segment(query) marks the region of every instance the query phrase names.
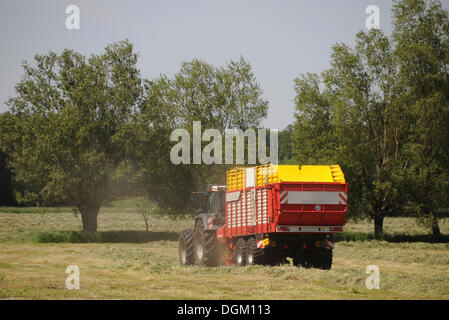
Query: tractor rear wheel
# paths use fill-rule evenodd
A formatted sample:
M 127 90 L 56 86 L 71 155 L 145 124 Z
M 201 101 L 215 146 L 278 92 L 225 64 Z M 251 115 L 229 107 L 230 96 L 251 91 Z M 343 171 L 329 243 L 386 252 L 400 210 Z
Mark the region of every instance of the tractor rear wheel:
M 250 265 L 263 264 L 263 260 L 264 256 L 263 248 L 259 248 L 258 249 L 256 240 L 254 237 L 250 237 L 247 241 L 246 248 L 246 261 L 247 265 Z
M 179 254 L 180 262 L 181 266 L 192 265 L 194 262 L 193 242 L 194 238 L 194 233 L 192 229 L 189 229 L 181 231 L 179 238 Z
M 194 258 L 195 264 L 199 265 L 212 266 L 218 266 L 223 252 L 223 247 L 217 240 L 215 231 L 209 231 L 204 229 L 203 222 L 200 220 L 198 220 L 195 226 L 194 235 Z
M 245 239 L 241 238 L 239 238 L 236 243 L 235 246 L 235 263 L 239 266 L 244 266 L 246 263 L 246 253 L 245 255 L 246 249 L 246 244 L 247 246 Z

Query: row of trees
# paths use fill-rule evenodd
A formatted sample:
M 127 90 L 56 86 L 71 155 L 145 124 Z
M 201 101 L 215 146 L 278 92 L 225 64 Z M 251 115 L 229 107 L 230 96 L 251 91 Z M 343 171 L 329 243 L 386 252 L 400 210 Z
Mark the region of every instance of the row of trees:
M 0 115 L 0 164 L 7 163 L 9 169 L 0 171 L 2 182 L 14 180 L 16 199 L 23 204 L 46 204 L 61 201 L 76 206 L 81 213 L 84 230 L 97 230 L 97 212 L 105 202 L 115 197 L 134 194 L 147 195 L 169 214 L 187 213 L 191 191 L 203 190 L 208 183 L 224 183 L 227 165 L 173 165 L 170 160 L 170 132 L 181 127 L 192 133 L 192 121 L 201 121 L 202 127 L 220 130 L 258 128 L 267 115 L 268 105 L 247 61 L 242 58 L 219 68 L 197 59 L 182 64 L 179 72 L 170 78 L 164 75 L 152 80 L 144 79 L 137 68 L 138 57 L 128 40 L 106 46 L 104 53 L 87 57 L 71 50 L 35 56 L 35 64 L 23 63 L 24 75 L 16 87 L 17 96 L 8 101 L 10 111 Z M 295 121 L 279 134 L 279 163 L 292 164 L 340 164 L 350 185 L 350 216 L 373 218 L 376 234 L 382 234 L 384 217 L 403 212 L 413 212 L 430 224 L 435 235 L 439 235 L 438 212 L 449 205 L 449 35 L 449 16 L 437 0 L 396 0 L 393 7 L 393 33 L 390 37 L 375 29 L 357 34 L 354 48 L 340 42 L 332 48 L 329 68 L 320 74 L 304 74 L 295 79 L 296 103 Z M 12 192 L 9 183 L 3 187 Z
M 449 16 L 438 1 L 412 0 L 404 0 L 393 3 L 393 32 L 390 38 L 379 29 L 357 33 L 355 48 L 342 43 L 333 46 L 329 68 L 320 74 L 304 74 L 295 79 L 296 99 L 296 119 L 291 139 L 295 160 L 300 163 L 340 163 L 351 185 L 350 203 L 352 214 L 358 216 L 367 215 L 374 220 L 376 234 L 382 234 L 384 217 L 406 210 L 415 211 L 422 220 L 430 223 L 434 236 L 439 234 L 438 213 L 449 205 Z
M 186 210 L 191 191 L 204 188 L 208 181 L 216 176 L 223 180 L 225 168 L 217 166 L 202 166 L 173 165 L 170 161 L 170 132 L 177 127 L 191 130 L 192 120 L 200 120 L 204 126 L 221 130 L 236 128 L 251 128 L 258 127 L 267 114 L 268 102 L 262 99 L 262 92 L 254 77 L 249 64 L 243 59 L 229 62 L 226 66 L 218 68 L 200 60 L 183 63 L 179 72 L 172 78 L 162 76 L 151 81 L 141 77 L 137 67 L 138 57 L 129 41 L 123 41 L 106 46 L 104 54 L 87 57 L 71 50 L 65 50 L 59 55 L 53 52 L 45 55 L 36 55 L 34 65 L 23 63 L 24 75 L 16 87 L 17 96 L 8 100 L 10 111 L 0 115 L 0 145 L 7 159 L 16 183 L 16 199 L 23 204 L 45 204 L 63 201 L 77 207 L 82 217 L 83 229 L 89 231 L 97 230 L 97 215 L 100 208 L 105 202 L 115 197 L 136 193 L 148 195 L 170 213 L 179 213 Z

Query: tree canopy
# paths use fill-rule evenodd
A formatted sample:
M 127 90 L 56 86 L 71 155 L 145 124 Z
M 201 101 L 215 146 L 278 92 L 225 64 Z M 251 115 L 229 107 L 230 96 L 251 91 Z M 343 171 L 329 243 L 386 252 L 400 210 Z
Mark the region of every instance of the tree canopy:
M 247 61 L 241 58 L 237 61 L 231 61 L 223 67 L 217 67 L 197 59 L 182 64 L 179 72 L 171 79 L 163 75 L 153 80 L 142 79 L 137 66 L 138 56 L 129 40 L 109 44 L 102 54 L 87 57 L 71 50 L 65 50 L 59 55 L 53 52 L 43 55 L 36 55 L 34 64 L 23 62 L 24 76 L 16 87 L 17 96 L 9 100 L 10 111 L 1 116 L 0 143 L 14 175 L 16 185 L 25 186 L 15 195 L 19 202 L 47 204 L 62 201 L 76 206 L 81 213 L 84 230 L 97 230 L 97 212 L 105 202 L 118 196 L 128 194 L 132 187 L 159 203 L 160 207 L 170 213 L 185 213 L 192 191 L 205 188 L 208 182 L 223 181 L 225 166 L 196 166 L 176 165 L 170 162 L 170 149 L 173 144 L 169 139 L 171 130 L 185 128 L 191 132 L 193 121 L 201 121 L 204 128 L 214 128 L 223 133 L 227 129 L 237 128 L 242 129 L 258 127 L 267 114 L 268 102 L 262 98 L 262 92 Z
M 393 34 L 391 38 L 378 29 L 357 33 L 355 48 L 342 43 L 335 45 L 332 49 L 329 68 L 320 74 L 306 74 L 295 79 L 296 99 L 296 117 L 292 145 L 297 161 L 304 163 L 326 163 L 333 162 L 341 164 L 350 184 L 350 211 L 353 216 L 369 215 L 374 221 L 376 234 L 383 233 L 383 218 L 412 207 L 427 218 L 432 218 L 434 235 L 439 233 L 436 218 L 437 212 L 448 205 L 448 117 L 449 107 L 448 98 L 449 73 L 448 28 L 449 16 L 438 1 L 403 0 L 393 3 Z
M 267 115 L 268 101 L 262 98 L 263 93 L 252 71 L 249 63 L 241 57 L 238 61 L 232 61 L 221 67 L 216 67 L 204 61 L 196 59 L 182 64 L 179 72 L 170 78 L 163 75 L 156 79 L 146 82 L 144 99 L 140 109 L 140 128 L 142 128 L 140 136 L 139 161 L 142 166 L 142 183 L 148 191 L 149 195 L 159 202 L 161 206 L 170 212 L 177 213 L 186 212 L 186 206 L 189 202 L 191 191 L 203 191 L 209 183 L 225 183 L 225 172 L 231 166 L 202 164 L 188 165 L 174 165 L 170 159 L 170 150 L 174 143 L 170 141 L 170 132 L 175 129 L 184 128 L 190 133 L 190 139 L 193 139 L 192 129 L 193 121 L 200 121 L 202 130 L 210 128 L 217 129 L 224 136 L 226 130 L 233 129 L 245 130 L 249 128 L 258 128 L 263 120 Z M 148 130 L 149 126 L 155 130 Z M 194 155 L 192 150 L 190 159 Z M 202 146 L 208 143 L 202 142 Z
M 202 129 L 215 129 L 224 137 L 229 130 L 259 129 L 268 112 L 268 103 L 248 61 L 241 57 L 222 66 L 215 66 L 199 59 L 183 62 L 175 76 L 161 75 L 153 79 L 143 79 L 137 66 L 138 56 L 130 42 L 126 40 L 108 45 L 101 54 L 93 54 L 88 57 L 69 49 L 59 53 L 37 54 L 32 63 L 23 62 L 23 77 L 16 87 L 17 95 L 8 101 L 9 111 L 0 115 L 0 163 L 1 187 L 9 199 L 15 193 L 16 200 L 23 204 L 48 204 L 62 201 L 77 207 L 82 217 L 84 230 L 97 230 L 97 213 L 103 204 L 118 196 L 133 194 L 145 195 L 159 204 L 157 208 L 176 215 L 188 212 L 191 192 L 203 190 L 210 183 L 225 183 L 225 172 L 233 165 L 173 164 L 170 157 L 172 147 L 171 134 L 175 129 L 185 129 L 192 145 L 194 123 L 200 120 Z M 383 218 L 403 212 L 413 213 L 430 226 L 434 235 L 439 235 L 438 221 L 441 210 L 449 206 L 449 44 L 449 14 L 437 0 L 394 0 L 392 12 L 393 33 L 387 37 L 380 28 L 357 33 L 354 47 L 340 42 L 332 47 L 328 68 L 319 74 L 311 73 L 301 74 L 294 80 L 295 98 L 294 122 L 279 133 L 280 164 L 340 164 L 350 185 L 349 206 L 350 217 L 372 218 L 376 235 L 383 233 Z M 190 160 L 199 154 L 192 147 L 189 151 Z M 202 150 L 210 141 L 200 141 Z
M 23 63 L 24 75 L 16 87 L 17 96 L 8 101 L 11 111 L 7 125 L 2 125 L 1 132 L 2 145 L 9 155 L 16 181 L 24 185 L 26 190 L 17 198 L 22 202 L 36 201 L 43 203 L 56 199 L 64 199 L 75 205 L 81 213 L 84 230 L 97 230 L 97 215 L 100 207 L 109 197 L 113 196 L 114 185 L 122 179 L 127 165 L 122 132 L 131 121 L 141 94 L 141 80 L 136 66 L 137 56 L 128 40 L 107 46 L 104 53 L 87 58 L 71 50 L 65 50 L 59 55 L 53 52 L 46 55 L 35 55 L 35 66 Z

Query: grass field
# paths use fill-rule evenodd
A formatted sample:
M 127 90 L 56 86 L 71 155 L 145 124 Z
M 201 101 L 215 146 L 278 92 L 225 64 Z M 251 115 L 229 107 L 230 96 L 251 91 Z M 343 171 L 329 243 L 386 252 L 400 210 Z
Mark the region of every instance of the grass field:
M 120 201 L 102 209 L 99 216 L 99 239 L 100 243 L 37 243 L 68 234 L 60 231 L 81 231 L 80 219 L 74 216 L 69 208 L 0 208 L 0 298 L 5 299 L 331 299 L 449 299 L 449 243 L 366 241 L 341 241 L 335 244 L 333 269 L 329 271 L 298 268 L 288 265 L 276 267 L 253 266 L 249 267 L 179 267 L 176 234 L 181 230 L 192 226 L 192 219 L 181 219 L 173 221 L 163 217 L 150 217 L 150 233 L 144 232 L 144 222 L 136 212 L 132 201 Z M 385 229 L 389 234 L 422 235 L 428 233 L 427 229 L 416 225 L 414 218 L 386 218 Z M 365 285 L 366 278 L 365 269 L 368 265 L 378 265 L 380 272 L 380 290 L 368 290 Z M 67 265 L 78 265 L 80 270 L 80 290 L 66 290 Z M 371 222 L 348 223 L 345 229 L 351 232 L 366 233 L 372 232 Z M 444 218 L 441 222 L 441 231 L 447 235 L 449 231 L 449 220 Z

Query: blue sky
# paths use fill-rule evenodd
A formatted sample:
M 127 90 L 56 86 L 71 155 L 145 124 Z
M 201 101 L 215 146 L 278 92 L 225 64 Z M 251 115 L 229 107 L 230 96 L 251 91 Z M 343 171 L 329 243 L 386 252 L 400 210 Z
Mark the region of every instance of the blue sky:
M 0 113 L 7 109 L 3 102 L 14 93 L 14 87 L 22 75 L 21 60 L 31 61 L 35 53 L 45 53 L 50 50 L 59 52 L 68 47 L 86 54 L 99 53 L 109 43 L 127 38 L 134 43 L 135 49 L 140 55 L 139 66 L 143 76 L 152 79 L 162 73 L 170 76 L 177 72 L 182 62 L 196 58 L 200 58 L 217 66 L 222 65 L 232 59 L 237 59 L 242 55 L 251 63 L 254 73 L 264 92 L 264 96 L 270 103 L 269 115 L 263 124 L 268 127 L 281 129 L 293 122 L 294 98 L 293 79 L 303 72 L 320 72 L 327 67 L 331 46 L 337 42 L 354 43 L 354 35 L 361 30 L 366 30 L 365 23 L 367 16 L 364 9 L 369 5 L 377 5 L 380 10 L 380 26 L 387 33 L 391 33 L 391 0 L 373 0 L 269 1 L 263 0 L 229 1 L 202 0 L 144 1 L 92 0 L 86 1 L 36 0 L 30 1 L 20 0 L 12 1 L 0 0 L 0 75 Z M 77 5 L 80 10 L 80 30 L 68 30 L 65 26 L 66 15 L 65 10 L 68 5 Z M 448 0 L 442 2 L 448 8 Z

